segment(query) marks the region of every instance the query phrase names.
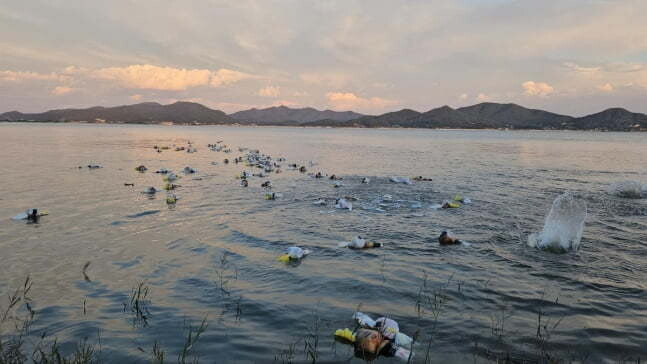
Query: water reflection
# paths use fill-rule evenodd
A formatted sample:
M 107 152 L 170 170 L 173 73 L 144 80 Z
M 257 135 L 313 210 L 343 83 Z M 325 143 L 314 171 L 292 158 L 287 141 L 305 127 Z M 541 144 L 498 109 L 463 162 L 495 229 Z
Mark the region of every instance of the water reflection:
M 391 315 L 407 333 L 422 332 L 415 352 L 422 361 L 431 338 L 433 359 L 458 362 L 472 359 L 474 354 L 494 360 L 502 355 L 532 359 L 544 349 L 561 356 L 567 351 L 590 353 L 589 360 L 602 361 L 625 355 L 645 355 L 647 329 L 645 248 L 647 225 L 645 199 L 628 200 L 605 193 L 607 185 L 620 180 L 646 178 L 647 141 L 641 135 L 615 133 L 320 129 L 2 124 L 0 134 L 5 152 L 0 160 L 4 190 L 0 206 L 1 293 L 13 292 L 29 273 L 35 283 L 31 294 L 37 314 L 32 333 L 46 332 L 69 344 L 68 354 L 82 337 L 94 338 L 100 329 L 105 356 L 117 361 L 149 360 L 156 342 L 171 358 L 183 352 L 189 331 L 195 333 L 206 315 L 208 324 L 195 345 L 203 360 L 263 362 L 290 357 L 300 362 L 309 356 L 304 341 L 317 339 L 317 360 L 333 362 L 353 358 L 352 349 L 334 345 L 333 330 L 350 325 L 358 304 L 366 313 Z M 567 189 L 583 194 L 590 212 L 582 237 L 582 249 L 577 253 L 555 256 L 526 248 L 525 237 L 542 225 L 553 200 Z M 234 150 L 227 158 L 236 158 L 238 146 L 258 148 L 264 153 L 289 158 L 282 164 L 317 162 L 310 170 L 342 176 L 344 186 L 332 188 L 329 181 L 286 170 L 271 176 L 272 190 L 284 195 L 279 200 L 265 201 L 260 179 L 252 178 L 246 189 L 235 178 L 246 166 L 220 163 L 226 154 L 209 151 L 206 145 L 223 139 Z M 197 169 L 200 181 L 184 175 L 175 192 L 180 201 L 169 209 L 165 200 L 140 194 L 145 187 L 164 188 L 163 176 L 150 172 L 164 167 L 179 173 L 187 164 Z M 337 248 L 337 244 L 359 234 L 386 244 L 378 251 L 355 251 Z M 50 211 L 35 229 L 9 219 L 31 205 Z M 300 264 L 286 265 L 275 259 L 294 244 L 314 251 Z M 473 245 L 469 247 L 439 247 L 436 237 L 448 228 Z M 317 200 L 332 201 L 345 196 L 356 198 L 352 212 L 311 204 Z M 457 209 L 431 209 L 458 193 L 474 201 Z M 432 176 L 433 181 L 406 185 L 389 183 L 389 176 Z M 138 311 L 131 303 L 131 290 L 144 281 L 149 289 Z M 537 318 L 540 311 L 544 321 L 560 324 L 537 341 Z M 185 145 L 190 139 L 198 152 L 153 149 L 153 145 Z M 421 315 L 417 303 L 422 286 L 428 308 Z M 98 170 L 76 168 L 90 163 L 104 166 Z M 132 170 L 142 163 L 150 169 L 144 174 Z M 25 161 L 26 151 L 39 156 Z M 443 301 L 434 308 L 434 296 Z

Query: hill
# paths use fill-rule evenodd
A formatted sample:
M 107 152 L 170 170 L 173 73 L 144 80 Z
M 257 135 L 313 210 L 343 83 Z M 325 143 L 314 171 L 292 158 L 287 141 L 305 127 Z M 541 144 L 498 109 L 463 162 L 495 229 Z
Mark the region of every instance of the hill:
M 647 115 L 643 114 L 630 112 L 622 108 L 611 108 L 601 112 L 574 119 L 572 125 L 574 129 L 602 129 L 623 131 L 624 130 L 647 130 Z
M 283 106 L 261 109 L 253 109 L 242 111 L 228 115 L 219 110 L 214 110 L 200 104 L 189 102 L 178 102 L 168 105 L 149 102 L 137 104 L 112 107 L 93 107 L 85 109 L 61 109 L 29 114 L 13 111 L 0 114 L 0 120 L 9 121 L 33 121 L 64 122 L 75 121 L 121 123 L 151 123 L 171 122 L 181 124 L 246 124 L 302 126 L 356 127 L 373 128 L 377 127 L 394 128 L 400 127 L 413 128 L 462 128 L 477 129 L 486 128 L 541 129 L 605 130 L 614 131 L 647 131 L 647 115 L 628 111 L 621 108 L 613 108 L 597 113 L 577 118 L 536 109 L 530 109 L 515 104 L 485 103 L 454 109 L 448 106 L 439 107 L 422 113 L 411 109 L 405 109 L 374 116 L 364 115 L 352 112 L 321 111 L 311 108 L 294 109 Z
M 237 120 L 261 124 L 284 123 L 292 123 L 297 124 L 317 121 L 324 119 L 338 121 L 346 121 L 362 117 L 364 115 L 350 111 L 340 112 L 329 110 L 322 111 L 312 108 L 300 108 L 296 109 L 282 106 L 260 109 L 255 108 L 234 113 L 229 116 Z
M 26 114 L 14 111 L 0 115 L 0 120 L 17 121 L 55 121 L 60 122 L 77 121 L 123 123 L 148 123 L 171 122 L 178 123 L 223 124 L 236 122 L 222 111 L 209 109 L 199 103 L 185 102 L 178 102 L 167 105 L 151 102 L 137 104 L 112 107 L 93 107 L 85 109 L 64 109 L 52 110 L 41 113 Z

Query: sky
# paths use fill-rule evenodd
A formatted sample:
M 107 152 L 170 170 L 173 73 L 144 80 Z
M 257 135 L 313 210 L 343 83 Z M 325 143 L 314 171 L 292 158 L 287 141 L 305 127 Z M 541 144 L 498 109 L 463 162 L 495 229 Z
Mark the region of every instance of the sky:
M 647 0 L 353 0 L 109 0 L 0 0 L 0 111 L 38 112 L 53 108 L 110 106 L 152 101 L 165 104 L 177 101 L 193 101 L 227 112 L 280 105 L 354 111 L 375 114 L 406 108 L 423 111 L 445 105 L 459 107 L 487 101 L 506 102 L 577 116 L 598 112 L 611 106 L 647 113 Z

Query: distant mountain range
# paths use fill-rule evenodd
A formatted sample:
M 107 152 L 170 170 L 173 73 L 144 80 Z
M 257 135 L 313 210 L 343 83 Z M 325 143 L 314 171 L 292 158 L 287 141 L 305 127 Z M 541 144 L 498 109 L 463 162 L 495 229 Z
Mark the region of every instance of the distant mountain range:
M 297 123 L 312 122 L 322 120 L 347 121 L 363 117 L 364 115 L 350 111 L 340 112 L 329 110 L 320 111 L 313 108 L 299 108 L 295 109 L 284 106 L 280 106 L 261 109 L 254 108 L 247 110 L 241 111 L 228 115 L 237 120 L 257 123 L 262 124 L 291 123 Z
M 647 114 L 633 113 L 621 108 L 611 108 L 598 113 L 578 118 L 534 109 L 529 109 L 515 104 L 483 103 L 455 109 L 445 106 L 423 112 L 407 109 L 374 116 L 364 115 L 350 111 L 340 112 L 328 110 L 322 111 L 311 108 L 295 109 L 283 106 L 241 111 L 228 115 L 221 111 L 211 109 L 200 104 L 189 102 L 178 102 L 168 105 L 149 102 L 137 104 L 113 107 L 95 107 L 84 109 L 66 109 L 52 110 L 41 113 L 26 114 L 15 111 L 0 114 L 1 121 L 79 122 L 105 123 L 145 123 L 149 124 L 162 123 L 187 124 L 229 124 L 346 127 L 458 128 L 478 129 L 487 128 L 535 129 L 607 130 L 612 131 L 647 131 Z

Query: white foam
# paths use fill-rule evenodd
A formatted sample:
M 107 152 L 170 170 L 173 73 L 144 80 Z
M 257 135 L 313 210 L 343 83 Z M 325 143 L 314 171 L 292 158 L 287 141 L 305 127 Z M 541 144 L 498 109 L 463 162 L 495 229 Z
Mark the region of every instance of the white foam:
M 608 191 L 611 194 L 619 197 L 630 198 L 641 198 L 647 195 L 647 187 L 640 182 L 636 181 L 627 180 L 627 181 L 616 182 L 609 186 Z
M 587 214 L 587 207 L 585 201 L 577 198 L 571 192 L 566 192 L 556 198 L 545 220 L 543 230 L 539 233 L 533 233 L 528 238 L 528 246 L 544 249 L 559 251 L 578 250 L 580 243 L 585 221 Z

